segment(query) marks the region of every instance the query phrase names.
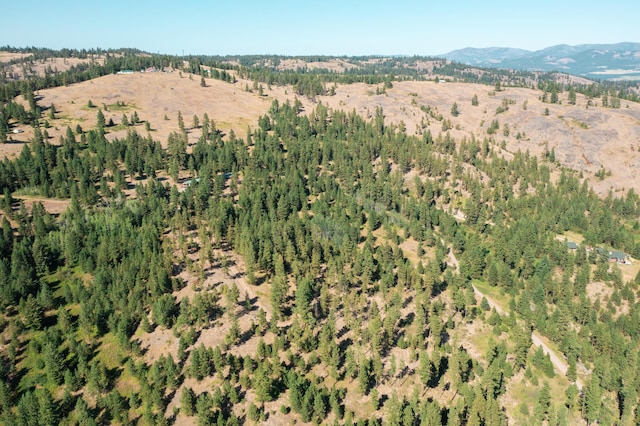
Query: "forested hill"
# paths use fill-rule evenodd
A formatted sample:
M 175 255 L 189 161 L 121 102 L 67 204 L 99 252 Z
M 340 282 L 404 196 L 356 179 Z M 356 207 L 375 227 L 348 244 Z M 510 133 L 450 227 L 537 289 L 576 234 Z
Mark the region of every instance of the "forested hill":
M 486 48 L 482 49 L 467 48 L 447 53 L 442 56 L 452 60 L 477 66 L 496 67 L 508 69 L 558 71 L 603 80 L 637 80 L 640 51 L 640 43 L 625 42 L 613 44 L 558 45 L 549 47 L 536 51 L 508 48 Z
M 289 100 L 268 99 L 268 106 L 242 137 L 218 130 L 215 116 L 199 116 L 189 127 L 180 118 L 166 140 L 154 140 L 155 125 L 120 104 L 80 109 L 97 117 L 63 133 L 55 144 L 44 136 L 46 119 L 53 129 L 67 121 L 59 112 L 32 108 L 33 138 L 16 157 L 0 161 L 0 186 L 3 190 L 0 241 L 0 325 L 0 423 L 5 424 L 279 424 L 293 422 L 308 424 L 635 424 L 640 422 L 638 360 L 640 310 L 636 303 L 640 282 L 640 199 L 634 191 L 599 198 L 579 172 L 560 167 L 550 151 L 541 157 L 525 151 L 510 151 L 490 134 L 457 138 L 455 132 L 408 131 L 403 123 L 391 124 L 380 107 L 368 115 L 293 97 Z M 58 216 L 45 208 L 53 197 L 68 201 L 68 208 Z M 104 119 L 110 108 L 125 116 L 118 125 Z M 224 85 L 246 81 L 236 70 Z M 195 75 L 195 84 L 212 85 L 209 77 Z

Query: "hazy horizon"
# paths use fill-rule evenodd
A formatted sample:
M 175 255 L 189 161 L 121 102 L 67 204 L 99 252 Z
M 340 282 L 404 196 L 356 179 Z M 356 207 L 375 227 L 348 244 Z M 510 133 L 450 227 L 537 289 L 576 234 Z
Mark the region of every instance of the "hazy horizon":
M 201 1 L 162 5 L 146 0 L 131 3 L 115 0 L 107 4 L 66 0 L 53 3 L 36 0 L 30 3 L 28 17 L 19 3 L 13 2 L 3 6 L 6 18 L 0 30 L 0 44 L 16 47 L 34 47 L 89 49 L 93 48 L 112 49 L 126 47 L 162 54 L 247 55 L 251 54 L 353 56 L 380 55 L 416 55 L 435 56 L 465 48 L 510 47 L 533 51 L 556 45 L 605 44 L 632 42 L 638 38 L 635 21 L 640 11 L 640 4 L 629 1 L 608 2 L 608 9 L 625 12 L 616 14 L 615 26 L 611 21 L 603 21 L 602 10 L 586 7 L 579 1 L 557 2 L 541 0 L 534 7 L 500 0 L 491 4 L 463 1 L 429 4 L 412 0 L 389 2 L 371 2 L 355 1 L 345 4 L 335 0 L 324 2 L 321 7 L 289 1 L 261 2 L 250 0 L 239 6 L 226 2 L 219 4 Z

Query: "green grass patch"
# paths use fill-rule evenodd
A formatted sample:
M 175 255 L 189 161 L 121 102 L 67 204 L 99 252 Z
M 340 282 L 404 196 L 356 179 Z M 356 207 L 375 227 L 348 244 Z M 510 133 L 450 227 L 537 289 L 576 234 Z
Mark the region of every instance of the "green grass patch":
M 116 380 L 115 387 L 122 396 L 129 398 L 140 391 L 140 385 L 137 378 L 133 374 L 128 367 L 125 367 L 120 375 Z
M 18 362 L 17 369 L 24 373 L 18 385 L 18 391 L 21 393 L 35 387 L 45 386 L 47 382 L 46 372 L 44 370 L 44 361 L 40 352 L 42 349 L 36 352 L 35 347 L 40 344 L 42 336 L 44 332 L 40 331 L 33 331 L 28 333 L 24 336 L 26 345 L 22 360 Z
M 572 119 L 570 123 L 574 126 L 577 127 L 579 127 L 583 129 L 589 129 L 589 125 L 586 123 L 578 120 Z M 562 118 L 564 118 L 563 116 Z
M 566 390 L 570 384 L 566 378 L 557 375 L 551 379 L 544 375 L 540 370 L 533 368 L 532 371 L 533 376 L 530 380 L 524 377 L 520 380 L 516 379 L 509 384 L 506 396 L 509 400 L 525 402 L 529 410 L 529 417 L 524 416 L 519 409 L 520 403 L 509 410 L 516 420 L 515 424 L 529 424 L 543 387 L 545 382 L 549 385 L 551 405 L 555 406 L 555 410 L 566 402 Z M 577 419 L 574 412 L 569 414 L 569 418 Z M 579 403 L 577 397 L 573 404 Z
M 63 122 L 66 126 L 67 125 L 71 123 L 85 122 L 86 120 L 85 118 L 81 117 L 72 117 L 67 114 L 62 114 L 58 116 L 54 122 L 55 123 Z
M 582 244 L 584 240 L 584 236 L 582 234 L 575 232 L 571 231 L 567 231 L 563 234 L 561 234 L 561 237 L 566 238 L 567 242 L 568 241 L 576 242 L 578 245 Z
M 106 105 L 107 109 L 107 110 L 112 112 L 117 111 L 122 112 L 137 109 L 137 106 L 134 104 L 127 104 L 123 102 L 118 102 L 120 103 L 110 104 Z
M 51 274 L 43 276 L 41 279 L 49 285 L 52 291 L 55 300 L 64 303 L 67 309 L 72 316 L 77 317 L 80 315 L 81 307 L 79 303 L 71 304 L 67 304 L 67 298 L 69 294 L 76 294 L 80 285 L 86 285 L 90 276 L 84 272 L 80 265 L 73 268 L 64 267 L 60 268 L 55 272 Z
M 112 333 L 107 333 L 102 338 L 101 344 L 97 349 L 97 354 L 95 358 L 96 360 L 101 361 L 106 368 L 111 370 L 121 368 L 128 356 L 125 350 L 121 346 L 116 336 Z
M 13 194 L 15 196 L 28 196 L 43 197 L 44 195 L 41 190 L 41 189 L 37 187 L 30 186 L 28 187 L 23 187 L 16 190 Z M 25 204 L 27 204 L 29 200 L 24 200 Z
M 487 282 L 479 280 L 473 280 L 472 283 L 477 289 L 487 297 L 491 298 L 504 312 L 509 312 L 509 306 L 510 296 L 505 293 L 503 288 L 489 285 Z
M 120 123 L 110 126 L 105 126 L 105 130 L 109 132 L 114 132 L 124 130 L 126 130 L 134 126 L 124 125 Z
M 482 354 L 482 358 L 484 361 L 484 355 L 487 353 L 490 346 L 490 342 L 495 342 L 500 339 L 492 333 L 492 327 L 484 323 L 484 321 L 478 319 L 475 321 L 480 321 L 480 326 L 477 331 L 470 335 L 468 339 L 470 343 L 474 346 L 477 351 Z
M 78 303 L 74 304 L 70 304 L 66 305 L 67 309 L 68 310 L 70 315 L 77 318 L 80 315 L 81 311 L 81 305 Z

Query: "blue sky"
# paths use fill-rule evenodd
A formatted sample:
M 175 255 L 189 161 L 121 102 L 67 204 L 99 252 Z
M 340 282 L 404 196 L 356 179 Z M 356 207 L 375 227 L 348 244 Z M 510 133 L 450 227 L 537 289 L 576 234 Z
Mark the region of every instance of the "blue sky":
M 537 0 L 532 2 L 508 1 L 452 0 L 430 1 L 398 0 L 394 1 L 328 0 L 319 1 L 237 0 L 182 1 L 114 0 L 106 1 L 30 0 L 27 8 L 17 1 L 9 1 L 1 6 L 0 45 L 60 48 L 108 48 L 133 47 L 150 52 L 172 54 L 198 54 L 367 55 L 378 54 L 435 55 L 466 47 L 512 47 L 535 50 L 558 44 L 613 43 L 625 41 L 640 42 L 638 23 L 640 4 L 637 0 L 614 0 L 596 5 L 587 1 Z

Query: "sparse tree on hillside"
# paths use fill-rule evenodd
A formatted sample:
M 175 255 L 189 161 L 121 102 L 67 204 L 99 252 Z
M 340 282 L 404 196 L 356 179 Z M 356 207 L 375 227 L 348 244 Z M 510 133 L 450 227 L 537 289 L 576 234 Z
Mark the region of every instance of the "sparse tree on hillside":
M 454 102 L 451 108 L 451 112 L 452 116 L 456 117 L 460 114 L 459 111 L 457 103 Z
M 569 104 L 574 105 L 576 104 L 576 93 L 574 88 L 570 86 L 568 96 L 568 100 Z
M 97 126 L 100 130 L 104 129 L 105 125 L 105 118 L 103 112 L 102 114 L 102 110 L 98 110 L 97 115 Z
M 180 131 L 184 133 L 185 132 L 185 128 L 184 121 L 181 111 L 178 111 L 178 124 Z

